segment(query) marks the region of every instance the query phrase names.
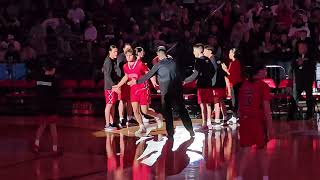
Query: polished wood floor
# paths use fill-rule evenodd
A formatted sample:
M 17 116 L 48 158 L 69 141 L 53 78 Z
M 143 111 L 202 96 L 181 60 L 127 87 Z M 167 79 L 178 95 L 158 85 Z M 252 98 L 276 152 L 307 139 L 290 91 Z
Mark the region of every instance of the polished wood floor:
M 265 151 L 252 148 L 245 151 L 239 147 L 238 127 L 234 125 L 225 128 L 212 130 L 207 133 L 197 133 L 194 139 L 190 138 L 187 131 L 178 122 L 173 142 L 168 140 L 161 130 L 153 133 L 152 137 L 137 138 L 129 135 L 133 128 L 113 133 L 106 133 L 100 130 L 104 127 L 104 118 L 72 117 L 61 117 L 58 123 L 58 131 L 60 147 L 64 152 L 63 156 L 57 157 L 53 156 L 51 150 L 51 139 L 48 129 L 40 142 L 41 152 L 38 156 L 32 153 L 31 147 L 37 126 L 37 122 L 44 117 L 0 116 L 0 180 L 14 180 L 29 179 L 33 180 L 52 179 L 74 179 L 89 180 L 110 179 L 123 180 L 132 179 L 136 180 L 163 179 L 198 179 L 231 180 L 235 179 L 252 180 L 266 179 L 275 180 L 320 180 L 320 125 L 315 121 L 274 121 L 274 126 L 276 130 L 276 138 L 270 141 Z M 194 120 L 196 130 L 198 121 Z

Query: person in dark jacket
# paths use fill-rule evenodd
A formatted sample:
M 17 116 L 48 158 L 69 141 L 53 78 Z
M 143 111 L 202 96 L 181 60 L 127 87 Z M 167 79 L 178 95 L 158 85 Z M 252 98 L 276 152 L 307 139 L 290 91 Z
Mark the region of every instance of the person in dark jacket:
M 40 77 L 37 82 L 37 99 L 39 107 L 39 111 L 41 115 L 40 125 L 37 131 L 35 141 L 33 145 L 33 153 L 39 153 L 40 147 L 40 139 L 47 125 L 50 125 L 50 130 L 52 138 L 53 147 L 53 151 L 55 155 L 62 155 L 62 151 L 58 151 L 58 139 L 56 123 L 58 119 L 57 114 L 57 94 L 56 83 L 55 79 L 56 69 L 53 63 L 46 63 L 41 70 Z
M 312 55 L 310 51 L 308 51 L 308 44 L 304 41 L 301 41 L 297 42 L 297 48 L 298 52 L 293 61 L 292 62 L 291 68 L 290 75 L 292 78 L 294 83 L 293 92 L 294 101 L 293 106 L 294 112 L 297 112 L 297 104 L 300 98 L 303 91 L 305 91 L 306 95 L 306 100 L 307 108 L 306 119 L 311 119 L 313 114 L 314 107 L 313 90 L 313 84 L 315 80 L 315 74 L 316 62 Z
M 159 58 L 159 63 L 153 66 L 151 70 L 144 76 L 137 80 L 134 79 L 128 83 L 130 86 L 136 84 L 140 84 L 148 80 L 157 73 L 157 78 L 159 82 L 161 94 L 162 113 L 166 121 L 166 127 L 169 139 L 172 139 L 174 134 L 173 118 L 172 109 L 174 106 L 177 110 L 182 120 L 185 127 L 189 132 L 192 137 L 194 136 L 193 126 L 187 110 L 185 107 L 183 98 L 182 89 L 183 91 L 182 84 L 181 74 L 177 71 L 177 67 L 175 61 L 167 56 L 166 52 L 166 48 L 163 46 L 159 46 L 157 50 L 157 54 Z
M 213 53 L 214 52 L 212 47 L 211 46 L 207 46 L 206 45 L 204 54 L 210 59 L 213 66 L 215 70 L 211 83 L 212 85 L 213 98 L 214 108 L 215 118 L 214 125 L 215 123 L 215 128 L 219 128 L 221 124 L 220 115 L 220 110 L 222 111 L 223 117 L 224 125 L 226 125 L 226 120 L 227 112 L 225 104 L 222 98 L 226 98 L 227 93 L 226 88 L 226 78 L 227 74 L 223 68 L 222 66 L 223 64 L 220 60 L 216 59 L 216 58 Z M 213 127 L 208 127 L 211 128 Z
M 195 80 L 196 80 L 197 90 L 198 104 L 200 105 L 202 117 L 202 127 L 198 130 L 201 131 L 208 131 L 210 126 L 211 126 L 211 116 L 212 112 L 211 105 L 212 104 L 214 99 L 213 97 L 212 84 L 212 80 L 215 73 L 215 69 L 212 63 L 208 57 L 204 56 L 203 51 L 204 53 L 204 46 L 201 44 L 195 44 L 193 47 L 193 52 L 196 59 L 195 62 L 195 66 L 193 74 L 184 80 L 184 83 L 189 83 Z

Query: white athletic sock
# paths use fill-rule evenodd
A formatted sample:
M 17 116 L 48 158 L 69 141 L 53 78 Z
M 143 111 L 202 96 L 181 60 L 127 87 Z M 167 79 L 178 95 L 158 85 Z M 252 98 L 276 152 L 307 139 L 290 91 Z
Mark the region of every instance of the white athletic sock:
M 53 151 L 56 152 L 57 150 L 57 145 L 53 145 Z
M 39 146 L 39 142 L 40 143 L 38 138 L 37 140 L 36 138 L 35 143 L 35 145 Z

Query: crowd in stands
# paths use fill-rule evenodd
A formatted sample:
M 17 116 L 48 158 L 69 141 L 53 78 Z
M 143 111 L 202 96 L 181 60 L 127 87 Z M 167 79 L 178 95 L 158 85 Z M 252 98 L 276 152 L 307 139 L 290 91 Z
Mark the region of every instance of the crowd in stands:
M 282 66 L 288 71 L 290 62 L 294 59 L 296 51 L 296 41 L 303 40 L 307 42 L 313 55 L 317 55 L 320 48 L 320 8 L 318 0 L 270 0 L 266 1 L 224 0 L 152 0 L 148 1 L 140 0 L 75 0 L 71 1 L 63 0 L 0 0 L 0 62 L 5 63 L 26 62 L 31 69 L 38 63 L 52 61 L 57 65 L 58 74 L 64 70 L 69 69 L 68 73 L 63 74 L 64 78 L 69 78 L 76 74 L 81 76 L 76 77 L 86 78 L 90 77 L 100 70 L 107 53 L 106 47 L 111 44 L 117 45 L 121 50 L 125 43 L 130 43 L 133 47 L 142 46 L 146 51 L 145 63 L 151 66 L 155 53 L 156 47 L 163 45 L 169 49 L 173 47 L 169 54 L 173 56 L 180 67 L 185 68 L 193 65 L 194 59 L 192 52 L 192 45 L 200 42 L 214 47 L 215 56 L 228 64 L 228 53 L 231 48 L 238 48 L 241 53 L 240 61 L 244 65 L 249 65 L 258 58 L 268 64 L 277 64 Z

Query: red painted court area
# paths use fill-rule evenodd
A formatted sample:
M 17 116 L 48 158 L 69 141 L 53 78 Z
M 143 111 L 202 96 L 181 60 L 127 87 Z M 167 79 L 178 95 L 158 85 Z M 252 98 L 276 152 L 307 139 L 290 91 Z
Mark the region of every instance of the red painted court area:
M 238 126 L 233 125 L 225 128 L 212 130 L 207 133 L 196 133 L 195 139 L 190 139 L 187 131 L 177 123 L 174 141 L 168 140 L 161 130 L 153 136 L 141 138 L 127 136 L 122 133 L 105 133 L 101 131 L 104 126 L 103 118 L 81 117 L 61 117 L 58 123 L 59 148 L 63 149 L 64 154 L 59 157 L 52 156 L 51 149 L 51 138 L 47 130 L 40 142 L 41 152 L 38 156 L 30 152 L 39 117 L 30 116 L 26 117 L 2 116 L 0 122 L 0 179 L 91 179 L 113 179 L 120 180 L 133 179 L 137 180 L 152 179 L 204 179 L 231 180 L 235 179 L 254 180 L 262 179 L 279 180 L 289 179 L 296 180 L 317 180 L 320 176 L 319 166 L 320 158 L 320 127 L 316 121 L 274 121 L 274 127 L 276 131 L 276 139 L 271 140 L 265 150 L 261 151 L 254 148 L 249 149 L 246 153 L 239 147 Z

